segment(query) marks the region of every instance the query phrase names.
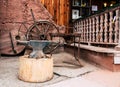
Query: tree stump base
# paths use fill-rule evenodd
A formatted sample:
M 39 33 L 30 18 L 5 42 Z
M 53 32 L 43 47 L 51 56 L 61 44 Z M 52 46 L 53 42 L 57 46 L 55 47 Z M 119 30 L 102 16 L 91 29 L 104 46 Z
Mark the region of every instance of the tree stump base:
M 25 55 L 19 58 L 20 65 L 19 66 L 19 74 L 18 78 L 21 80 L 29 82 L 43 82 L 51 80 L 53 77 L 53 58 L 39 58 L 41 59 L 28 58 L 28 55 Z

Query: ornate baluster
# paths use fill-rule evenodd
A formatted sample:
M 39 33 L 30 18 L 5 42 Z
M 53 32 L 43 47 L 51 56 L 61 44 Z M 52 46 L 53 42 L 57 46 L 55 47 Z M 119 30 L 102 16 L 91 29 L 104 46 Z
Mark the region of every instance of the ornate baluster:
M 84 24 L 85 36 L 85 43 L 86 41 L 86 20 L 84 20 Z
M 77 26 L 75 31 L 77 32 L 79 28 L 79 25 L 77 21 L 77 24 L 76 22 Z
M 105 28 L 104 33 L 105 31 L 104 36 L 104 42 L 107 42 L 108 38 L 107 37 L 107 33 L 108 29 L 107 31 L 108 27 L 108 13 L 105 13 Z
M 96 19 L 96 42 L 100 41 L 99 40 L 99 16 L 97 16 Z
M 79 22 L 79 26 L 80 24 L 79 31 L 79 32 L 81 35 L 82 37 L 81 25 L 82 27 L 81 22 L 80 20 Z M 82 41 L 82 38 L 80 38 L 80 41 Z
M 103 15 L 101 15 L 100 18 L 100 42 L 103 42 L 103 36 L 102 38 L 103 34 Z
M 86 40 L 88 43 L 88 19 L 86 19 Z
M 78 27 L 76 31 L 78 32 L 79 30 L 79 20 L 77 24 L 78 26 Z
M 89 42 L 91 42 L 91 33 L 92 27 L 91 22 L 91 18 L 89 18 Z
M 83 39 L 84 37 L 84 43 L 86 41 L 85 36 L 86 38 L 85 33 L 86 33 L 85 28 L 85 19 L 83 22 L 83 26 L 84 34 Z
M 92 42 L 96 41 L 95 40 L 95 18 L 93 16 L 92 21 L 93 19 L 92 23 L 93 21 L 93 27 L 92 25 L 93 31 L 92 30 L 93 33 L 93 38 Z
M 82 43 L 84 40 L 84 30 L 83 25 L 83 21 L 81 21 L 81 35 Z
M 88 21 L 88 43 L 90 38 L 89 36 L 90 32 L 89 26 L 90 26 L 89 22 L 89 18 L 87 19 Z
M 113 12 L 109 12 L 110 16 L 110 20 L 109 27 L 109 40 L 110 44 L 112 42 L 112 38 L 113 32 L 112 34 L 113 28 Z
M 81 21 L 79 21 L 79 31 L 81 34 Z
M 119 29 L 119 9 L 116 10 L 116 14 L 115 21 L 116 19 L 115 24 L 115 41 L 113 42 L 117 43 L 118 41 Z
M 79 22 L 78 20 L 78 24 L 77 33 L 79 30 Z
M 118 42 L 118 46 L 120 46 L 120 8 L 119 11 L 119 32 L 118 30 L 119 34 L 119 36 L 118 39 L 119 37 Z
M 79 32 L 80 27 L 79 23 L 81 22 L 79 20 L 78 22 L 78 27 L 77 32 Z
M 84 21 L 85 23 L 84 22 L 85 34 L 85 42 L 87 42 L 87 38 L 86 35 L 87 37 L 86 26 L 86 20 Z
M 76 27 L 76 23 L 74 23 L 74 27 Z

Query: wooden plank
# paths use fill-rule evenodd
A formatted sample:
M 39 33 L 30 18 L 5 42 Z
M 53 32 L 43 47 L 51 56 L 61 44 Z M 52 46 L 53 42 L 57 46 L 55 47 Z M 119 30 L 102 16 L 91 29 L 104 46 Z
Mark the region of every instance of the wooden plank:
M 117 50 L 109 48 L 99 47 L 91 46 L 80 44 L 80 48 L 92 51 L 96 52 L 105 53 L 109 53 L 113 54 L 116 53 L 120 53 L 120 51 L 115 51 Z M 75 46 L 78 47 L 78 44 L 76 42 Z M 74 44 L 71 44 L 71 46 L 74 46 Z
M 57 1 L 59 0 L 54 0 L 54 17 L 53 18 L 56 23 L 57 23 Z
M 64 21 L 63 23 L 64 19 L 64 0 L 60 0 L 60 25 L 64 25 Z
M 56 7 L 57 5 L 56 9 L 56 13 L 57 19 L 56 17 L 57 21 L 57 24 L 60 24 L 59 19 L 60 21 L 60 0 L 56 0 L 57 2 Z
M 66 27 L 67 15 L 67 0 L 65 0 L 64 3 L 64 24 Z
M 70 6 L 69 1 L 69 0 L 41 0 L 41 2 L 47 9 L 53 17 L 53 20 L 57 23 L 55 24 L 68 26 L 69 24 L 69 19 L 70 17 L 69 18 L 70 14 L 69 16 L 70 12 L 69 8 L 70 10 L 69 6 L 70 8 L 69 4 Z
M 67 0 L 67 11 L 66 9 L 67 13 L 66 12 L 67 16 L 67 18 L 66 16 L 67 20 L 66 23 L 68 28 L 69 26 L 70 14 L 70 2 L 71 1 Z
M 40 1 L 44 6 L 44 0 L 40 0 Z

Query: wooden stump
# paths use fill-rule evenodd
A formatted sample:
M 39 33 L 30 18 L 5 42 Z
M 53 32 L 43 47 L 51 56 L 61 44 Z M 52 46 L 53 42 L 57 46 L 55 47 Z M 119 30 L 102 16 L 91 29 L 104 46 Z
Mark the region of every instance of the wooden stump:
M 49 80 L 53 78 L 53 58 L 39 58 L 41 59 L 28 58 L 28 55 L 26 55 L 19 58 L 20 62 L 19 60 L 20 64 L 19 69 L 19 79 L 24 80 L 22 81 L 33 82 L 44 82 Z

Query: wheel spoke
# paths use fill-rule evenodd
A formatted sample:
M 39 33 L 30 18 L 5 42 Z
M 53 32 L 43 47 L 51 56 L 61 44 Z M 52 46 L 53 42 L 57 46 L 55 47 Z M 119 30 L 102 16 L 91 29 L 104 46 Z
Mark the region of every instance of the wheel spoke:
M 30 29 L 27 34 L 27 39 L 30 40 L 29 36 L 30 37 L 29 33 L 30 35 L 31 33 L 31 37 L 35 37 L 39 39 L 37 40 L 49 40 L 50 38 L 50 34 L 48 33 L 56 31 L 56 34 L 57 32 L 58 34 L 57 29 L 54 24 L 49 23 L 51 22 L 45 21 L 40 21 L 38 22 L 31 27 L 30 28 Z

